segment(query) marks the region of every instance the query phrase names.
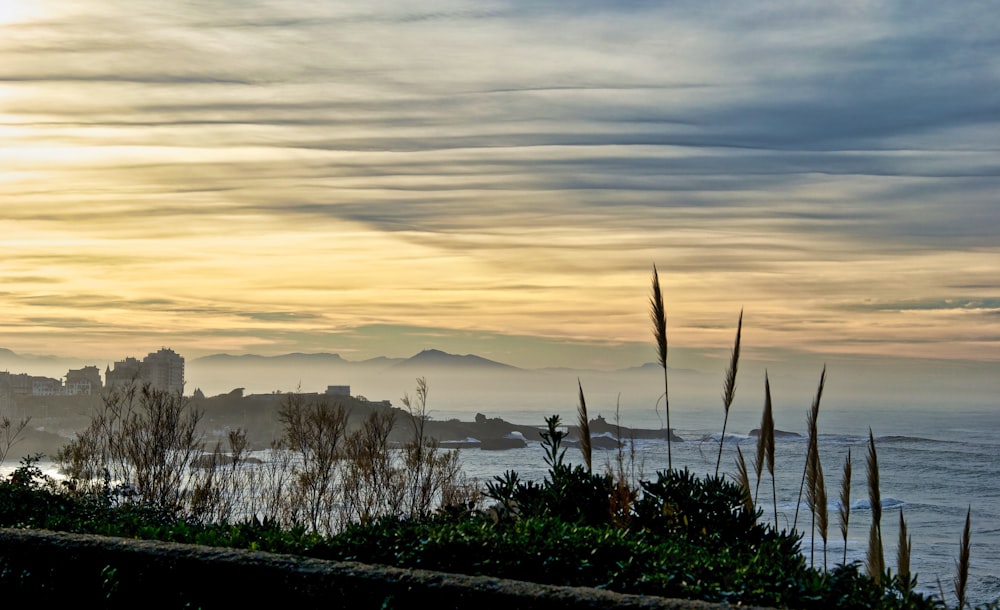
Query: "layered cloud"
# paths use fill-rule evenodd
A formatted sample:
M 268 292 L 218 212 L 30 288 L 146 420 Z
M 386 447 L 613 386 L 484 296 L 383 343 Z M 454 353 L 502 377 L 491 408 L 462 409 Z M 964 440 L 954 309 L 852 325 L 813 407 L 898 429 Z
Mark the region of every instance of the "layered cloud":
M 25 351 L 84 351 L 96 343 L 114 350 L 174 341 L 195 351 L 362 350 L 344 337 L 369 325 L 409 326 L 623 345 L 648 341 L 646 301 L 652 263 L 662 271 L 675 339 L 693 347 L 725 347 L 741 306 L 757 346 L 832 352 L 998 359 L 1000 180 L 1000 24 L 991 3 L 927 4 L 849 2 L 820 7 L 812 3 L 494 2 L 367 3 L 268 1 L 181 4 L 78 0 L 39 2 L 33 12 L 0 14 L 0 165 L 0 242 L 5 246 L 2 344 Z

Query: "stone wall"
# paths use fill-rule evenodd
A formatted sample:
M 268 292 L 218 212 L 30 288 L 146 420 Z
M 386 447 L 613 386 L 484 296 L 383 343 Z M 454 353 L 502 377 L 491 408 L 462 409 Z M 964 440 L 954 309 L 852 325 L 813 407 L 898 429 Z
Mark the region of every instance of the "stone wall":
M 49 607 L 53 604 L 72 604 L 77 607 L 180 608 L 426 608 L 434 610 L 453 608 L 496 608 L 549 610 L 599 608 L 699 610 L 716 610 L 727 606 L 689 601 L 617 594 L 595 589 L 547 586 L 515 581 L 376 566 L 347 562 L 332 562 L 278 554 L 106 537 L 0 528 L 0 607 Z

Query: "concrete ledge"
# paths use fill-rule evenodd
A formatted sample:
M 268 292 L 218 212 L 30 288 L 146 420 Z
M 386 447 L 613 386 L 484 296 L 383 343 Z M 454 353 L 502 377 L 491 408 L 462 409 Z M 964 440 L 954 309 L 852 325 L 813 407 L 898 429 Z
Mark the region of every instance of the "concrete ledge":
M 0 589 L 3 602 L 70 602 L 87 606 L 163 608 L 195 607 L 208 608 L 427 608 L 434 610 L 453 608 L 491 608 L 556 610 L 609 608 L 634 609 L 716 610 L 730 606 L 702 602 L 618 594 L 596 589 L 548 586 L 517 581 L 304 558 L 296 556 L 168 543 L 32 530 L 0 529 L 0 571 L 3 583 Z

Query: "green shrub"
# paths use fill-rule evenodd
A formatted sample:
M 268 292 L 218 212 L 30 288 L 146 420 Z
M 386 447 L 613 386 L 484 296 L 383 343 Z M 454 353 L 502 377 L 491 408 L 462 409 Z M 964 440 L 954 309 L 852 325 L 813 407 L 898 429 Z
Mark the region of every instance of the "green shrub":
M 521 481 L 516 472 L 509 471 L 487 483 L 485 495 L 497 503 L 492 509 L 501 518 L 549 517 L 576 524 L 599 526 L 611 524 L 613 515 L 612 502 L 616 488 L 614 480 L 610 475 L 593 474 L 582 466 L 571 466 L 565 463 L 565 450 L 561 444 L 567 433 L 559 430 L 560 420 L 558 414 L 546 418 L 547 431 L 541 433 L 546 462 L 549 466 L 549 474 L 541 484 L 530 481 Z

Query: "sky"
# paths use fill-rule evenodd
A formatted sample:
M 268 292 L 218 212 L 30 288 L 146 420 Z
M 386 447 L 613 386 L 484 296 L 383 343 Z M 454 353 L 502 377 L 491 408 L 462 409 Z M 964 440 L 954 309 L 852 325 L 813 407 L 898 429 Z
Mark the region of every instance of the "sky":
M 167 3 L 142 0 L 0 0 L 0 346 L 18 352 L 111 360 L 170 347 L 190 358 L 216 353 L 336 352 L 349 359 L 408 356 L 428 347 L 477 354 L 517 366 L 628 367 L 655 360 L 649 316 L 650 277 L 655 264 L 664 290 L 670 347 L 726 358 L 742 309 L 744 354 L 753 358 L 939 359 L 997 371 L 1000 361 L 1000 13 L 993 2 L 855 2 L 449 1 L 223 0 Z

